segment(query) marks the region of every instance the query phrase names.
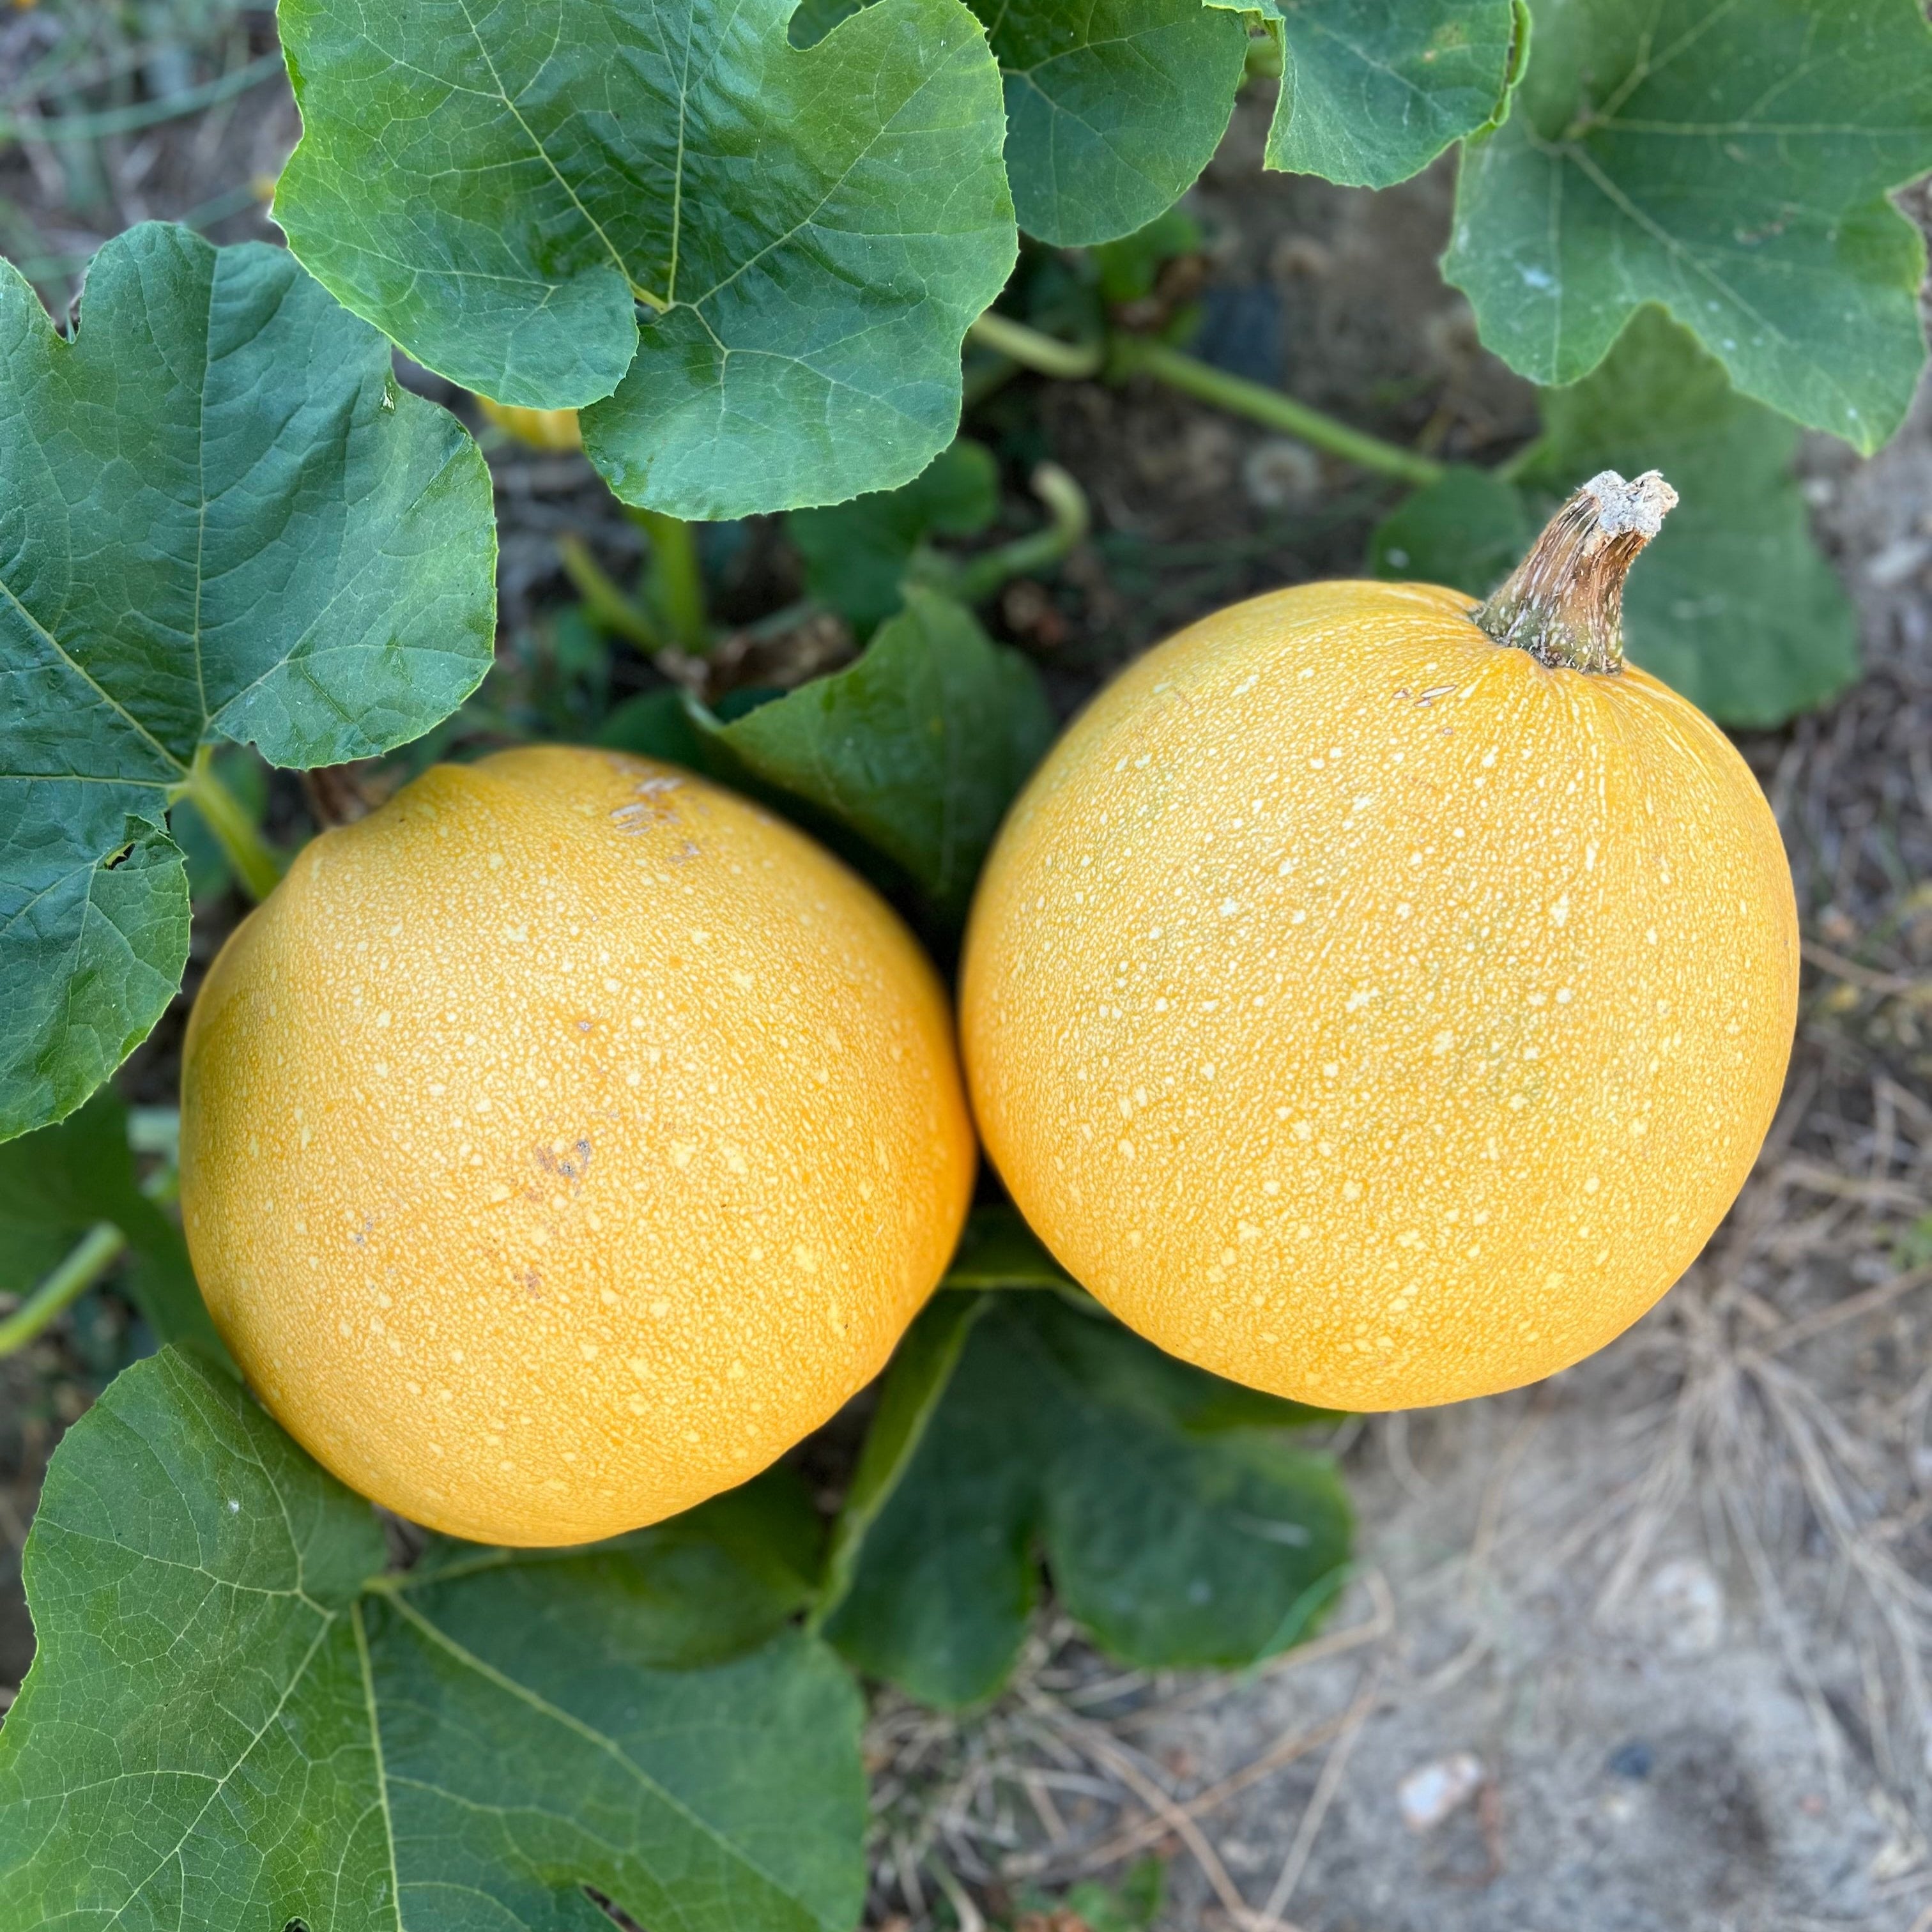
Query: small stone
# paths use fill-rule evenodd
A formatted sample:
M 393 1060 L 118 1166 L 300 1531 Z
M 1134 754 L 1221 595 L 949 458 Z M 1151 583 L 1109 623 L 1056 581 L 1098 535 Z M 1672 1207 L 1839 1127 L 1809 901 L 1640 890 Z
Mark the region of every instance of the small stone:
M 1606 1762 L 1606 1768 L 1613 1776 L 1639 1781 L 1648 1778 L 1654 1766 L 1654 1753 L 1650 1744 L 1640 1739 L 1632 1739 L 1620 1745 L 1611 1753 Z
M 1398 1804 L 1404 1823 L 1410 1831 L 1420 1834 L 1431 1831 L 1475 1795 L 1485 1780 L 1483 1764 L 1473 1754 L 1463 1750 L 1419 1766 L 1402 1778 L 1397 1789 Z
M 1666 1655 L 1679 1658 L 1707 1654 L 1718 1648 L 1724 1634 L 1725 1606 L 1722 1585 L 1712 1567 L 1699 1559 L 1685 1558 L 1666 1562 L 1648 1580 L 1644 1593 L 1646 1628 Z

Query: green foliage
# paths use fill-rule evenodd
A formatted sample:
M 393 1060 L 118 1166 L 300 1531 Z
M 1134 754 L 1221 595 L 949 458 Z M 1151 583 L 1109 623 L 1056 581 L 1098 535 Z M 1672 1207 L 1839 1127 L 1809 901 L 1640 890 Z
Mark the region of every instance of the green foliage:
M 137 1185 L 129 1146 L 126 1108 L 111 1089 L 104 1088 L 60 1123 L 0 1144 L 0 1292 L 22 1296 L 97 1222 L 110 1222 L 122 1232 L 133 1258 L 127 1279 L 130 1293 L 160 1340 L 193 1344 L 212 1358 L 226 1362 L 226 1354 L 205 1309 L 179 1228 Z
M 1153 292 L 1161 268 L 1171 260 L 1198 250 L 1204 240 L 1200 225 L 1185 208 L 1175 206 L 1131 234 L 1093 248 L 1090 254 L 1102 299 L 1111 304 L 1126 304 L 1144 298 Z
M 1528 67 L 1505 123 L 1465 154 L 1446 274 L 1470 295 L 1486 344 L 1541 383 L 1574 383 L 1601 359 L 1635 308 L 1657 302 L 1696 333 L 1744 393 L 1869 452 L 1901 419 L 1925 356 L 1916 305 L 1926 258 L 1917 230 L 1886 201 L 1886 191 L 1932 166 L 1932 42 L 1918 0 L 1537 0 Z
M 845 1932 L 860 1904 L 866 1807 L 854 1688 L 817 1640 L 778 1628 L 798 1591 L 782 1564 L 748 1569 L 728 1523 L 713 1547 L 700 1520 L 584 1552 L 430 1550 L 416 1571 L 385 1576 L 383 1538 L 373 1513 L 303 1456 L 233 1383 L 172 1351 L 124 1373 L 56 1452 L 24 1561 L 40 1653 L 0 1738 L 0 1922 L 22 1926 L 307 1927 L 310 1932 L 602 1924 L 582 1892 L 592 1885 L 641 1922 L 704 1932 Z M 742 1648 L 723 1658 L 712 1612 L 722 1609 Z
M 1414 175 L 1454 141 L 1479 131 L 1499 116 L 1517 71 L 1516 55 L 1527 21 L 1520 0 L 1204 0 L 1210 7 L 1234 7 L 1258 13 L 1282 52 L 1280 91 L 1266 147 L 1267 166 L 1355 185 L 1383 188 Z
M 901 608 L 907 571 L 928 536 L 976 536 L 992 523 L 998 511 L 998 470 L 990 451 L 970 439 L 959 438 L 912 482 L 895 490 L 868 494 L 836 506 L 794 512 L 787 520 L 787 532 L 804 560 L 806 586 L 812 596 L 846 617 L 862 639 Z
M 1020 1912 L 1051 1915 L 1054 1910 L 1070 1913 L 1090 1932 L 1145 1932 L 1159 1918 L 1166 1893 L 1166 1868 L 1158 1857 L 1149 1855 L 1137 1860 L 1116 1885 L 1108 1886 L 1092 1880 L 1081 1880 L 1054 1899 L 1030 1887 L 1023 1888 L 1017 1901 Z
M 459 703 L 488 668 L 493 628 L 494 548 L 487 470 L 454 418 L 397 388 L 382 338 L 336 307 L 284 252 L 258 244 L 218 250 L 183 230 L 149 224 L 109 242 L 94 262 L 78 334 L 64 340 L 18 273 L 0 264 L 0 514 L 9 527 L 0 638 L 0 1139 L 67 1114 L 144 1037 L 179 984 L 190 911 L 182 856 L 164 829 L 199 746 L 220 739 L 254 742 L 272 763 L 301 766 L 367 755 L 413 738 Z
M 1074 8 L 1061 0 L 972 0 L 1000 64 L 1008 124 L 1006 154 L 1019 225 L 1042 240 L 1065 247 L 1104 242 L 1134 231 L 1160 214 L 1198 177 L 1225 132 L 1246 59 L 1247 32 L 1240 19 L 1194 0 L 1100 0 Z
M 1494 590 L 1522 557 L 1537 532 L 1538 524 L 1523 491 L 1492 471 L 1457 465 L 1437 482 L 1415 492 L 1381 522 L 1372 534 L 1368 560 L 1375 576 L 1442 584 L 1480 597 Z
M 1599 470 L 1660 469 L 1679 493 L 1680 503 L 1632 572 L 1625 593 L 1624 630 L 1628 655 L 1724 724 L 1772 726 L 1834 696 L 1858 675 L 1856 619 L 1838 578 L 1811 540 L 1804 502 L 1790 471 L 1798 434 L 1792 424 L 1732 390 L 1720 364 L 1654 306 L 1640 312 L 1605 361 L 1580 383 L 1543 394 L 1545 430 L 1512 485 L 1487 472 L 1458 470 L 1408 501 L 1378 530 L 1370 561 L 1378 574 L 1442 581 L 1480 596 L 1494 588 L 1561 496 Z
M 372 10 L 355 0 L 288 0 L 280 16 L 305 130 L 278 187 L 275 212 L 297 254 L 341 301 L 392 334 L 418 362 L 502 402 L 539 407 L 580 406 L 586 450 L 621 498 L 688 518 L 716 518 L 842 498 L 909 480 L 951 439 L 960 409 L 959 342 L 1012 268 L 1016 241 L 1000 151 L 1004 129 L 998 72 L 971 14 L 956 0 L 879 0 L 806 49 L 787 40 L 790 2 L 566 0 L 480 13 L 455 0 Z
M 992 644 L 967 609 L 933 592 L 911 589 L 904 610 L 884 626 L 857 663 L 711 730 L 713 736 L 755 778 L 796 796 L 861 837 L 903 868 L 943 916 L 962 917 L 982 860 L 1007 805 L 1044 752 L 1055 724 L 1036 673 L 1019 653 Z
M 856 1666 L 930 1703 L 962 1707 L 993 1695 L 1013 1664 L 1039 1588 L 1038 1552 L 1043 1551 L 1061 1600 L 1111 1653 L 1146 1667 L 1252 1663 L 1306 1636 L 1341 1584 L 1351 1524 L 1345 1492 L 1325 1460 L 1285 1448 L 1268 1431 L 1314 1420 L 1313 1412 L 1244 1390 L 1231 1407 L 1217 1379 L 1164 1355 L 1111 1320 L 1052 1294 L 941 1294 L 916 1325 L 891 1368 L 838 1535 L 823 1630 Z

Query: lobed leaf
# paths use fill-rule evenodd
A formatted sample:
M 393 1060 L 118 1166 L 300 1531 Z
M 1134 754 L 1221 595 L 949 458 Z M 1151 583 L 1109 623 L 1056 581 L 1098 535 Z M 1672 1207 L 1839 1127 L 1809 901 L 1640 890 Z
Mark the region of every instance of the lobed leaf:
M 1054 736 L 1054 719 L 1036 671 L 1017 652 L 993 644 L 966 608 L 931 590 L 910 588 L 904 610 L 884 625 L 857 663 L 711 729 L 711 735 L 755 778 L 796 795 L 902 866 L 944 915 L 962 916 L 1001 816 Z
M 1480 131 L 1501 116 L 1516 76 L 1528 21 L 1522 0 L 1204 0 L 1205 4 L 1258 13 L 1282 52 L 1281 86 L 1265 148 L 1266 166 L 1354 185 L 1384 188 L 1413 176 L 1455 141 Z
M 908 481 L 951 439 L 960 409 L 959 346 L 967 327 L 1000 290 L 1016 254 L 997 70 L 975 19 L 959 0 L 879 0 L 802 49 L 786 37 L 792 0 L 557 0 L 477 8 L 455 0 L 373 10 L 356 0 L 288 0 L 279 16 L 305 129 L 278 186 L 275 210 L 295 250 L 346 306 L 380 325 L 419 362 L 506 404 L 580 410 L 584 448 L 620 497 L 686 518 L 716 519 L 842 498 Z
M 455 707 L 484 676 L 493 646 L 494 544 L 488 470 L 453 416 L 398 388 L 381 337 L 339 309 L 285 252 L 257 244 L 218 250 L 184 229 L 146 224 L 106 244 L 90 268 L 80 327 L 62 338 L 22 277 L 0 262 L 0 1140 L 64 1115 L 94 1089 L 150 1029 L 177 988 L 185 959 L 190 906 L 181 854 L 165 832 L 166 814 L 203 745 L 251 740 L 272 763 L 302 766 L 368 755 L 407 740 Z
M 712 1576 L 689 1601 L 689 1556 L 706 1534 L 688 1522 L 587 1552 L 432 1551 L 418 1573 L 383 1577 L 384 1542 L 370 1510 L 313 1464 L 230 1381 L 172 1351 L 125 1372 L 61 1444 L 24 1558 L 40 1652 L 0 1737 L 0 1923 L 51 1928 L 280 1928 L 296 1921 L 313 1932 L 430 1932 L 604 1924 L 584 1889 L 592 1886 L 639 1921 L 704 1932 L 835 1932 L 855 1921 L 862 1893 L 865 1799 L 855 1688 L 824 1646 L 795 1630 L 771 1634 L 796 1591 L 740 1573 L 729 1532 Z M 685 1669 L 706 1606 L 738 1588 L 737 1634 L 758 1646 Z
M 1315 1412 L 1242 1390 L 1230 1406 L 1218 1380 L 1161 1353 L 1110 1319 L 1050 1292 L 937 1296 L 894 1361 L 847 1508 L 820 1627 L 857 1666 L 940 1706 L 969 1706 L 994 1694 L 1013 1665 L 1038 1589 L 1036 1548 L 1043 1551 L 1061 1600 L 1108 1651 L 1144 1667 L 1246 1664 L 1306 1636 L 1339 1586 L 1348 1550 L 1351 1517 L 1342 1485 L 1324 1458 L 1288 1450 L 1264 1430 L 1315 1420 Z
M 1926 256 L 1918 231 L 1886 201 L 1886 191 L 1932 167 L 1932 42 L 1917 0 L 1537 0 L 1528 67 L 1505 122 L 1465 152 L 1445 274 L 1470 296 L 1485 344 L 1540 383 L 1574 383 L 1600 361 L 1634 310 L 1654 302 L 1697 334 L 1744 393 L 1869 452 L 1900 422 L 1926 355 L 1916 304 Z

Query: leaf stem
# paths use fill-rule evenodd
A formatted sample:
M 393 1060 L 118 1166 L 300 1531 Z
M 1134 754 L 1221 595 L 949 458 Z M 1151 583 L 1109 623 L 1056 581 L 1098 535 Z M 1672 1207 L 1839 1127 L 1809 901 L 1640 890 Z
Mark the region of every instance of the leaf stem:
M 1218 368 L 1152 338 L 1124 334 L 1114 338 L 1108 373 L 1117 379 L 1137 374 L 1149 375 L 1186 394 L 1293 436 L 1370 471 L 1420 486 L 1437 482 L 1446 473 L 1446 466 L 1427 456 L 1361 432 L 1274 388 Z
M 581 597 L 586 615 L 592 622 L 652 652 L 663 648 L 666 640 L 660 629 L 640 605 L 604 572 L 581 538 L 568 532 L 558 538 L 557 550 L 561 566 Z
M 1033 490 L 1048 512 L 1050 521 L 1044 529 L 942 569 L 940 586 L 963 602 L 972 603 L 988 596 L 1014 577 L 1048 567 L 1062 560 L 1086 536 L 1091 521 L 1086 496 L 1075 479 L 1059 465 L 1048 462 L 1037 466 L 1030 480 Z
M 1106 350 L 1099 344 L 1069 344 L 989 309 L 970 325 L 968 334 L 976 341 L 1040 374 L 1062 380 L 1079 380 L 1100 375 L 1106 363 Z
M 61 1312 L 98 1280 L 128 1246 L 126 1238 L 115 1224 L 104 1220 L 92 1227 L 64 1258 L 40 1282 L 13 1315 L 0 1322 L 0 1358 L 14 1353 L 38 1336 Z
M 180 794 L 194 806 L 220 847 L 247 896 L 258 904 L 273 890 L 283 874 L 284 862 L 263 838 L 245 808 L 216 773 L 213 766 L 214 745 L 205 741 L 197 748 Z
M 973 340 L 1040 374 L 1063 380 L 1082 380 L 1102 374 L 1118 382 L 1134 374 L 1146 374 L 1198 400 L 1286 433 L 1366 470 L 1418 486 L 1438 481 L 1448 466 L 1428 456 L 1360 431 L 1271 387 L 1226 372 L 1154 338 L 1126 333 L 1114 334 L 1108 344 L 1068 343 L 990 310 L 976 320 L 968 332 Z
M 689 653 L 703 654 L 709 646 L 710 634 L 700 565 L 692 525 L 671 514 L 627 504 L 625 514 L 646 533 L 651 549 L 644 588 L 646 598 L 668 625 L 676 644 Z

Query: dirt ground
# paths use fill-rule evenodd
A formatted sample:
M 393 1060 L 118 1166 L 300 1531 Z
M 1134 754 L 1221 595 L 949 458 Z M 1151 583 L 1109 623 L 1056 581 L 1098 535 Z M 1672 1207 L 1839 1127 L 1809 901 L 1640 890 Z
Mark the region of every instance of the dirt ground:
M 1860 608 L 1868 674 L 1831 711 L 1744 742 L 1780 817 L 1797 880 L 1810 965 L 1786 1102 L 1754 1180 L 1703 1259 L 1655 1312 L 1597 1358 L 1532 1390 L 1448 1410 L 1346 1424 L 1335 1437 L 1361 1520 L 1360 1576 L 1322 1640 L 1246 1680 L 1124 1676 L 1049 1624 L 1010 1695 L 964 1724 L 882 1700 L 870 1739 L 879 1806 L 874 1924 L 977 1926 L 1151 1850 L 1171 1862 L 1163 1927 L 1265 1932 L 1932 1932 L 1932 1743 L 1926 1672 L 1932 1654 L 1932 400 L 1870 463 L 1819 439 L 1802 462 L 1817 527 Z M 1071 707 L 1108 667 L 1190 616 L 1252 590 L 1354 568 L 1388 490 L 1262 431 L 1156 391 L 1021 380 L 980 404 L 968 425 L 1003 458 L 1016 528 L 1032 517 L 1022 479 L 1049 452 L 1082 480 L 1096 507 L 1095 538 L 1053 580 L 1010 586 L 996 618 Z M 1249 100 L 1193 203 L 1210 236 L 1204 352 L 1383 434 L 1476 460 L 1502 454 L 1530 431 L 1529 392 L 1477 346 L 1465 305 L 1436 276 L 1452 177 L 1445 168 L 1379 196 L 1258 172 L 1266 102 Z M 248 187 L 277 168 L 296 126 L 278 80 L 157 129 L 105 140 L 92 176 L 43 142 L 0 152 L 0 244 L 60 300 L 91 246 L 132 219 L 202 210 L 218 239 L 269 232 Z M 16 1678 L 32 1641 L 17 1590 L 17 1546 L 44 1454 L 111 1364 L 115 1338 L 76 1334 L 45 1347 L 0 1384 L 0 1457 L 19 1477 L 0 1496 L 0 1676 Z M 506 633 L 566 595 L 554 540 L 574 529 L 618 565 L 637 542 L 581 462 L 496 448 Z M 749 618 L 793 593 L 764 526 L 721 537 L 732 615 Z M 263 16 L 223 15 L 237 64 L 270 44 Z M 26 12 L 0 22 L 0 95 L 30 38 Z M 139 1076 L 165 1093 L 164 1056 Z

